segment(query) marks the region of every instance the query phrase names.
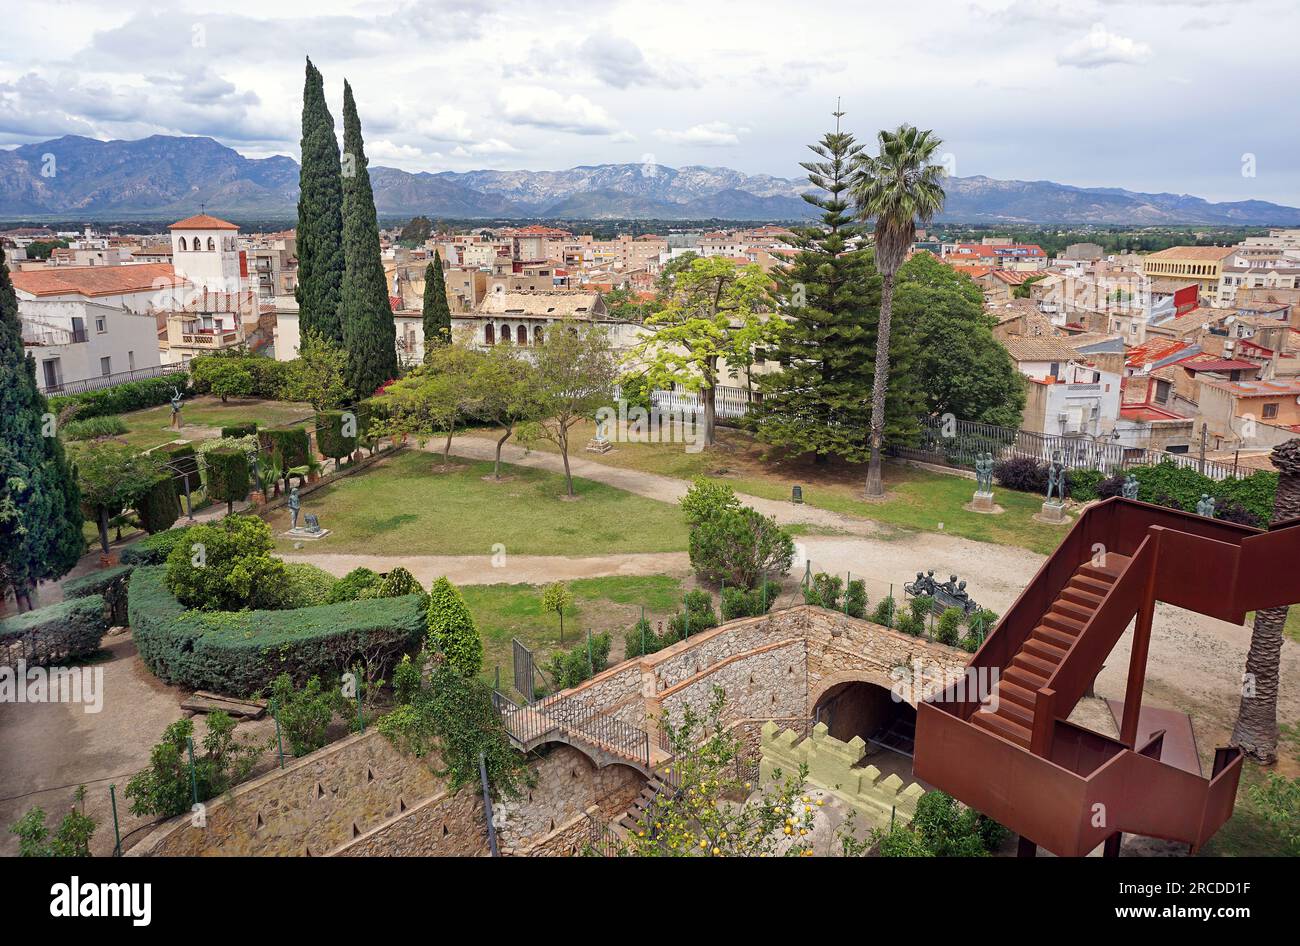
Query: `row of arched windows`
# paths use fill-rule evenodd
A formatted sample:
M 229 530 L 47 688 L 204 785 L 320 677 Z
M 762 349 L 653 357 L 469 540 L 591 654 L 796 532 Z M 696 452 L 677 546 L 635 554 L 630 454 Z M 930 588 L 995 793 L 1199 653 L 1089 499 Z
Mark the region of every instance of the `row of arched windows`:
M 512 344 L 512 339 L 511 327 L 507 324 L 502 324 L 499 329 L 488 321 L 485 326 L 484 342 L 488 345 L 498 344 L 498 338 L 501 344 Z M 521 324 L 516 327 L 513 339 L 514 343 L 520 345 L 529 345 L 528 329 L 525 325 Z M 543 326 L 539 324 L 534 327 L 532 344 L 537 345 L 543 342 Z
M 192 251 L 200 251 L 203 249 L 202 238 L 195 236 L 192 240 L 192 244 L 188 249 Z M 213 237 L 207 238 L 207 251 L 216 251 L 216 245 Z M 179 250 L 183 252 L 187 251 L 187 244 L 186 238 L 182 237 L 179 240 Z

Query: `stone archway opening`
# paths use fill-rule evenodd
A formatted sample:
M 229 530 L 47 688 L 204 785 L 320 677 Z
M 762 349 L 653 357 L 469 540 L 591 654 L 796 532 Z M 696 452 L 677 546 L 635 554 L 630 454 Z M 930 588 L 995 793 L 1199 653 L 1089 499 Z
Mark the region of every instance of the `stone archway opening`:
M 848 680 L 829 687 L 818 699 L 814 708 L 814 717 L 828 727 L 829 735 L 838 740 L 847 742 L 858 736 L 868 745 L 863 764 L 874 765 L 887 774 L 895 772 L 910 780 L 915 731 L 916 709 L 907 702 L 897 700 L 887 687 L 864 680 Z

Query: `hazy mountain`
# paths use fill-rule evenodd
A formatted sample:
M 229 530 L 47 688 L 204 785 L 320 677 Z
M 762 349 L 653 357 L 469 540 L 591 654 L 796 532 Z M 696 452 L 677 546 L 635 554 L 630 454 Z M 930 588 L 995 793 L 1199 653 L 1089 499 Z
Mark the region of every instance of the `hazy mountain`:
M 296 214 L 298 165 L 288 157 L 249 159 L 209 138 L 156 136 L 134 141 L 107 141 L 68 136 L 0 152 L 0 215 L 9 218 L 59 217 L 84 219 L 186 215 L 203 206 L 215 213 L 268 219 Z M 779 220 L 809 217 L 812 209 L 800 197 L 807 183 L 768 175 L 748 175 L 730 168 L 698 166 L 675 168 L 653 164 L 614 164 L 577 167 L 560 171 L 496 171 L 413 173 L 380 166 L 371 167 L 377 210 L 384 216 L 424 215 L 459 218 L 619 218 Z M 951 222 L 1142 225 L 1205 224 L 1228 225 L 1300 225 L 1300 209 L 1259 201 L 1213 203 L 1188 195 L 1137 193 L 1115 188 L 1081 188 L 1044 181 L 1008 181 L 972 177 L 948 179 L 948 203 L 940 219 Z

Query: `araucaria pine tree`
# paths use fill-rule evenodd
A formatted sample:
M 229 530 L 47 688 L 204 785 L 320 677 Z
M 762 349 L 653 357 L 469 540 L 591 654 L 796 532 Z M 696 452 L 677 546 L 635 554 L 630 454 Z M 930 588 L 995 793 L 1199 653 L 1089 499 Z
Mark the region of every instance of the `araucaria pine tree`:
M 355 396 L 361 398 L 371 396 L 384 382 L 397 377 L 396 330 L 381 259 L 377 219 L 358 114 L 350 84 L 344 81 L 344 130 L 342 164 L 343 180 L 343 245 L 344 267 L 342 290 L 343 343 L 348 356 L 348 383 Z
M 342 240 L 342 208 L 343 196 L 339 149 L 332 118 L 325 100 L 322 74 L 307 59 L 303 102 L 300 180 L 296 242 L 298 261 L 298 282 L 295 292 L 299 307 L 301 330 L 339 344 L 343 339 L 340 311 L 340 297 L 344 268 Z
M 445 281 L 439 252 L 435 252 L 434 260 L 426 267 L 422 305 L 424 349 L 427 357 L 429 352 L 436 346 L 449 344 L 451 340 L 451 315 L 445 288 Z
M 810 148 L 820 159 L 801 163 L 817 191 L 803 195 L 806 201 L 822 210 L 820 226 L 796 229 L 791 242 L 800 251 L 788 265 L 773 270 L 775 305 L 789 326 L 766 356 L 781 363 L 781 371 L 758 377 L 764 396 L 755 411 L 760 439 L 796 452 L 813 454 L 820 460 L 833 456 L 858 463 L 870 457 L 871 401 L 880 310 L 881 281 L 868 250 L 849 251 L 848 242 L 862 231 L 854 223 L 849 195 L 854 162 L 862 150 L 852 134 L 840 130 L 838 111 L 836 129 Z M 917 386 L 912 379 L 915 346 L 906 326 L 899 326 L 893 338 L 886 407 L 886 441 L 896 441 L 915 431 L 922 404 Z
M 62 577 L 75 565 L 84 548 L 79 488 L 56 433 L 56 426 L 46 400 L 37 387 L 34 360 L 25 355 L 16 295 L 0 248 L 0 591 L 10 587 L 20 607 L 33 607 L 32 592 L 38 580 Z

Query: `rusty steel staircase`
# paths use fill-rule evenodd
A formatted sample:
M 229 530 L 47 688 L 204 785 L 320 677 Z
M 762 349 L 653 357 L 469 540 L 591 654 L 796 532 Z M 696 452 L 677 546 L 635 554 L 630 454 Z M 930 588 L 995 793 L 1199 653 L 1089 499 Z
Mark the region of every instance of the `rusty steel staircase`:
M 1105 842 L 1107 853 L 1118 853 L 1120 836 L 1129 833 L 1182 842 L 1195 850 L 1205 843 L 1232 814 L 1242 761 L 1239 749 L 1218 749 L 1209 779 L 1161 761 L 1163 732 L 1136 742 L 1154 607 L 1157 600 L 1240 625 L 1246 612 L 1300 602 L 1300 519 L 1281 524 L 1266 532 L 1131 500 L 1113 498 L 1087 508 L 969 662 L 965 678 L 926 698 L 918 707 L 914 774 L 1020 834 L 1023 854 L 1041 846 L 1061 856 L 1082 856 Z M 1120 735 L 1117 740 L 1067 721 L 1130 624 L 1133 633 Z M 973 692 L 969 682 L 995 679 L 988 692 Z

